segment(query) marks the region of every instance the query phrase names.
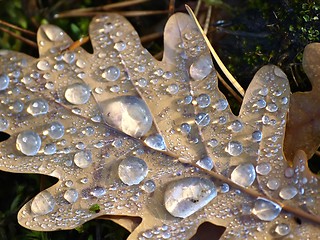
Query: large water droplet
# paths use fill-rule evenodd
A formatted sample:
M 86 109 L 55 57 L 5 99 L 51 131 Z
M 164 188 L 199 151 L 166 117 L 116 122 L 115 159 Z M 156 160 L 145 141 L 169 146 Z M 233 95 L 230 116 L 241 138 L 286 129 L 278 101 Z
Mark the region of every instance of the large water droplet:
M 139 184 L 147 175 L 148 171 L 148 167 L 145 161 L 139 158 L 135 157 L 127 157 L 126 159 L 122 160 L 118 168 L 118 174 L 121 181 L 130 186 Z
M 106 122 L 112 126 L 131 136 L 136 137 L 140 137 L 146 134 L 150 129 L 152 125 L 152 116 L 147 106 L 144 101 L 137 97 L 133 96 L 121 96 L 102 102 L 101 107 Z
M 41 192 L 33 199 L 33 200 L 31 204 L 31 211 L 35 214 L 39 215 L 43 215 L 49 213 L 53 211 L 55 205 L 55 201 L 51 193 L 46 190 Z
M 1 74 L 0 77 L 0 91 L 3 90 L 7 89 L 9 85 L 10 79 L 8 76 L 9 75 L 3 74 Z
M 213 69 L 213 65 L 212 61 L 211 56 L 207 55 L 206 56 L 202 55 L 190 66 L 190 76 L 195 80 L 201 80 L 208 76 L 212 70 Z
M 75 83 L 73 84 L 68 86 L 65 92 L 65 97 L 67 101 L 73 104 L 83 104 L 87 103 L 90 98 L 90 89 L 86 84 L 82 83 Z
M 238 156 L 242 153 L 243 149 L 242 144 L 240 142 L 236 141 L 232 141 L 230 142 L 229 142 L 225 150 L 227 152 L 232 156 Z
M 28 107 L 27 110 L 28 113 L 34 116 L 42 115 L 47 113 L 49 109 L 49 106 L 46 100 L 42 99 L 36 99 L 30 102 Z
M 256 215 L 260 220 L 267 221 L 271 221 L 275 219 L 280 213 L 282 209 L 279 205 L 267 199 L 258 197 L 255 202 L 254 207 L 252 211 L 252 213 Z
M 55 42 L 62 41 L 64 37 L 64 34 L 61 29 L 53 25 L 49 25 L 44 28 L 44 31 L 49 40 Z
M 78 152 L 74 155 L 74 163 L 80 168 L 85 168 L 89 167 L 92 163 L 92 155 L 90 150 L 86 150 Z
M 289 225 L 284 223 L 281 223 L 277 225 L 275 229 L 275 232 L 281 236 L 285 236 L 289 234 L 290 232 L 290 227 Z
M 212 169 L 214 165 L 212 159 L 209 157 L 205 157 L 203 158 L 199 160 L 198 160 L 196 164 L 201 167 L 205 169 L 210 170 Z
M 77 190 L 75 189 L 68 189 L 64 194 L 65 201 L 66 199 L 69 203 L 73 203 L 77 201 L 79 195 Z
M 48 130 L 48 135 L 53 139 L 60 139 L 64 134 L 64 127 L 61 123 L 57 122 L 52 122 Z
M 254 167 L 251 163 L 243 163 L 245 164 L 241 164 L 236 167 L 231 174 L 231 180 L 239 185 L 240 185 L 244 187 L 248 187 L 252 185 L 256 177 L 256 173 Z
M 298 192 L 297 188 L 293 186 L 287 186 L 285 187 L 280 190 L 279 195 L 282 199 L 287 200 L 292 199 Z
M 155 134 L 148 136 L 144 141 L 147 146 L 149 146 L 149 147 L 159 151 L 165 151 L 166 149 L 166 145 L 164 140 L 162 136 L 163 135 L 158 134 Z
M 191 215 L 208 204 L 211 200 L 217 196 L 217 191 L 212 181 L 209 180 L 209 179 L 197 177 L 191 177 L 187 178 L 184 178 L 173 182 L 168 185 L 165 191 L 164 195 L 164 199 L 165 207 L 170 214 L 176 217 L 185 218 Z
M 102 76 L 102 78 L 107 80 L 108 81 L 116 81 L 120 76 L 120 72 L 119 68 L 118 68 L 115 66 L 111 66 L 107 68 L 106 68 L 104 72 L 103 72 L 101 76 Z
M 9 126 L 9 122 L 4 118 L 0 117 L 0 131 L 6 131 L 4 130 L 8 129 Z
M 16 143 L 16 148 L 24 154 L 28 156 L 33 156 L 37 154 L 40 149 L 41 145 L 41 139 L 39 135 L 32 131 L 29 130 L 22 132 L 17 136 Z

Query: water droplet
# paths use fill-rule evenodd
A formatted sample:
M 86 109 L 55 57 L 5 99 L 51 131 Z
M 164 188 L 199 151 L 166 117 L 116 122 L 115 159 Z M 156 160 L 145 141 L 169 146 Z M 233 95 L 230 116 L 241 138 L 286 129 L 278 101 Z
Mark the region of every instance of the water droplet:
M 148 167 L 145 161 L 139 158 L 135 157 L 127 157 L 126 159 L 122 160 L 118 168 L 118 175 L 122 182 L 130 186 L 139 184 L 147 175 L 148 171 Z
M 9 85 L 10 79 L 8 76 L 9 75 L 3 74 L 1 74 L 0 77 L 0 91 L 7 89 Z
M 170 214 L 176 217 L 185 218 L 191 215 L 208 204 L 211 200 L 217 196 L 217 191 L 215 187 L 213 182 L 208 179 L 204 178 L 196 177 L 191 177 L 187 178 L 184 178 L 170 183 L 167 187 L 164 194 L 164 199 L 165 207 Z
M 284 223 L 281 223 L 277 225 L 275 229 L 275 232 L 281 236 L 285 236 L 289 234 L 290 232 L 290 227 L 289 225 Z
M 82 69 L 86 66 L 86 62 L 84 60 L 80 59 L 79 58 L 76 62 L 76 66 L 77 66 Z
M 39 62 L 38 60 L 37 67 L 38 69 L 44 71 L 49 70 L 50 68 L 49 62 L 45 60 L 40 60 Z
M 262 139 L 262 132 L 258 130 L 256 132 L 255 130 L 252 134 L 252 140 L 255 142 L 260 142 Z
M 220 187 L 220 191 L 221 193 L 225 193 L 229 192 L 230 188 L 230 187 L 227 183 L 223 183 Z
M 214 107 L 219 111 L 222 111 L 226 109 L 228 106 L 228 101 L 224 99 L 220 99 L 215 103 Z
M 50 124 L 48 131 L 48 135 L 53 139 L 61 139 L 59 138 L 63 137 L 64 133 L 64 127 L 61 123 L 57 122 L 54 122 Z
M 108 81 L 116 81 L 120 76 L 120 72 L 119 68 L 118 68 L 114 66 L 109 66 L 111 67 L 106 68 L 104 72 L 103 72 L 101 76 L 102 76 L 102 78 L 107 80 Z
M 119 52 L 124 50 L 126 47 L 126 43 L 122 41 L 120 41 L 116 43 L 115 44 L 114 48 L 119 51 Z
M 200 108 L 204 108 L 209 106 L 211 102 L 210 96 L 206 94 L 203 94 L 199 95 L 196 99 L 196 101 L 198 105 Z
M 167 92 L 173 95 L 177 93 L 178 93 L 179 89 L 179 86 L 176 84 L 173 84 L 169 85 L 166 89 Z
M 200 126 L 207 126 L 210 122 L 210 117 L 208 113 L 200 113 L 196 115 L 195 119 L 195 123 Z
M 22 132 L 17 136 L 16 143 L 16 148 L 24 154 L 28 156 L 33 156 L 37 154 L 40 149 L 41 145 L 41 139 L 39 135 L 32 131 L 28 130 Z
M 166 149 L 166 145 L 164 140 L 162 136 L 163 135 L 158 134 L 154 134 L 149 136 L 144 140 L 144 143 L 151 148 L 160 151 L 165 151 Z
M 231 174 L 231 180 L 239 185 L 240 185 L 244 187 L 248 187 L 252 185 L 256 177 L 256 173 L 254 167 L 251 163 L 243 163 L 245 164 L 241 164 L 236 167 Z
M 294 169 L 290 167 L 289 167 L 285 169 L 284 175 L 288 178 L 289 178 L 293 177 L 294 173 Z
M 260 89 L 258 93 L 263 96 L 266 96 L 267 95 L 269 91 L 268 88 L 264 88 Z
M 142 78 L 137 81 L 137 85 L 140 87 L 146 87 L 148 83 L 148 81 L 144 78 Z
M 202 80 L 208 76 L 212 70 L 213 69 L 213 65 L 212 61 L 211 56 L 207 55 L 206 56 L 202 55 L 190 66 L 190 76 L 195 80 Z
M 232 122 L 230 126 L 230 129 L 234 132 L 240 132 L 243 128 L 243 124 L 238 120 L 236 120 Z
M 255 105 L 259 108 L 263 108 L 266 107 L 266 101 L 263 99 L 259 99 L 256 103 Z
M 105 195 L 106 193 L 106 189 L 102 187 L 95 187 L 91 190 L 90 194 L 95 197 L 98 198 L 99 198 Z
M 64 34 L 60 28 L 53 25 L 47 25 L 44 29 L 43 28 L 44 32 L 50 41 L 57 42 L 62 41 L 64 37 Z
M 42 115 L 47 113 L 49 109 L 49 106 L 46 100 L 42 99 L 36 99 L 30 102 L 28 107 L 27 110 L 28 113 L 34 116 Z
M 282 209 L 279 205 L 267 199 L 258 197 L 255 202 L 254 207 L 252 211 L 252 213 L 256 215 L 260 220 L 267 221 L 271 221 L 275 219 L 280 213 Z
M 131 136 L 136 137 L 140 137 L 146 134 L 150 129 L 152 125 L 152 116 L 147 106 L 144 101 L 137 97 L 133 96 L 122 96 L 107 100 L 101 103 L 101 108 L 106 122 L 112 126 Z
M 287 200 L 292 199 L 298 192 L 297 188 L 293 186 L 287 186 L 285 187 L 280 190 L 279 195 L 282 199 Z
M 51 193 L 46 190 L 41 192 L 37 195 L 36 195 L 31 204 L 31 211 L 35 214 L 40 215 L 44 215 L 53 211 L 55 205 L 55 201 Z
M 267 184 L 267 187 L 271 190 L 277 190 L 279 188 L 280 184 L 278 179 L 270 179 Z
M 277 105 L 273 103 L 271 103 L 267 105 L 266 110 L 270 112 L 276 112 L 278 109 Z
M 256 168 L 256 172 L 261 175 L 266 175 L 271 171 L 271 167 L 269 163 L 261 163 L 257 165 Z
M 68 201 L 70 203 L 75 203 L 77 200 L 79 195 L 77 190 L 75 189 L 68 189 L 64 194 L 64 199 Z
M 182 123 L 180 127 L 182 133 L 185 134 L 189 134 L 191 130 L 191 126 L 187 123 Z
M 186 105 L 191 103 L 193 99 L 194 98 L 190 95 L 189 95 L 185 97 L 184 100 L 184 104 L 186 104 Z
M 142 186 L 141 188 L 143 188 L 141 189 L 148 193 L 151 193 L 155 191 L 156 187 L 156 185 L 154 181 L 152 180 L 147 180 Z
M 68 102 L 72 104 L 83 104 L 87 103 L 90 98 L 90 89 L 86 84 L 82 83 L 75 83 L 68 86 L 65 92 L 65 97 Z
M 238 156 L 242 153 L 243 149 L 242 144 L 240 142 L 236 141 L 232 141 L 230 142 L 229 142 L 225 150 L 227 152 L 232 156 Z
M 4 131 L 8 129 L 9 125 L 9 122 L 4 118 L 0 117 L 0 131 Z
M 19 100 L 16 101 L 12 104 L 13 105 L 8 108 L 12 110 L 17 113 L 18 113 L 22 111 L 24 107 L 24 103 Z
M 213 167 L 214 165 L 212 159 L 209 157 L 205 157 L 203 158 L 199 160 L 198 160 L 196 164 L 201 167 L 210 171 Z
M 219 145 L 217 144 L 219 143 L 218 140 L 214 139 L 210 139 L 212 140 L 208 141 L 207 145 L 213 148 Z
M 92 163 L 92 155 L 90 150 L 84 150 L 86 151 L 81 151 L 76 153 L 74 156 L 74 163 L 80 168 L 85 168 L 89 167 Z
M 46 144 L 44 148 L 44 154 L 47 155 L 51 155 L 56 153 L 56 145 L 53 143 L 48 143 L 50 144 Z
M 75 61 L 75 54 L 71 52 L 65 52 L 63 56 L 63 60 L 67 63 L 71 64 L 72 63 Z

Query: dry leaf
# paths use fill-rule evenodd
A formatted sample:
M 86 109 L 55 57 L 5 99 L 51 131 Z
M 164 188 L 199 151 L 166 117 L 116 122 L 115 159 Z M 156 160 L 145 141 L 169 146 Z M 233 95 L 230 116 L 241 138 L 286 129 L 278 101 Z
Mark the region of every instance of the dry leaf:
M 177 13 L 170 18 L 166 26 L 164 59 L 160 62 L 154 59 L 141 45 L 137 34 L 127 20 L 116 14 L 95 17 L 90 26 L 90 35 L 94 51 L 92 55 L 80 48 L 68 50 L 73 41 L 60 29 L 51 25 L 42 26 L 38 33 L 40 59 L 34 59 L 23 54 L 9 51 L 1 51 L 0 105 L 1 113 L 1 129 L 12 136 L 1 144 L 1 155 L 0 168 L 5 171 L 46 174 L 58 178 L 58 183 L 40 193 L 20 210 L 18 220 L 21 225 L 34 230 L 49 231 L 74 228 L 95 217 L 111 215 L 121 219 L 117 222 L 131 229 L 136 226 L 120 217 L 141 217 L 142 221 L 132 232 L 128 239 L 190 239 L 201 224 L 207 222 L 227 228 L 221 238 L 289 239 L 293 238 L 316 239 L 319 235 L 318 179 L 303 170 L 303 153 L 297 154 L 297 169 L 290 168 L 283 157 L 282 145 L 290 94 L 287 78 L 281 70 L 274 66 L 266 66 L 258 71 L 248 89 L 238 118 L 232 114 L 225 96 L 217 89 L 217 80 L 210 54 L 204 41 L 196 26 L 187 15 Z
M 299 92 L 293 93 L 291 98 L 289 115 L 286 130 L 286 135 L 284 145 L 285 155 L 289 161 L 293 161 L 293 156 L 298 149 L 305 151 L 307 155 L 307 159 L 311 158 L 318 148 L 320 144 L 320 125 L 318 121 L 320 114 L 319 108 L 320 100 L 319 96 L 320 84 L 320 65 L 319 61 L 320 55 L 320 43 L 313 43 L 306 46 L 303 55 L 303 68 L 309 79 L 312 85 L 312 91 L 308 92 Z

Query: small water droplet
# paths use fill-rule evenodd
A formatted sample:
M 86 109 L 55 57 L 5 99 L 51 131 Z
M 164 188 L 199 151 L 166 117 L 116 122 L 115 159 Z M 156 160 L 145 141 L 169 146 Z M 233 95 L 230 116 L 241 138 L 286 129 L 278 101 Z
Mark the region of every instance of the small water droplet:
M 181 131 L 181 133 L 185 134 L 189 134 L 191 130 L 191 126 L 187 123 L 182 123 L 180 127 Z
M 287 200 L 291 199 L 296 196 L 296 195 L 298 192 L 297 188 L 293 186 L 287 186 L 283 188 L 282 188 L 279 193 L 279 195 L 282 199 Z
M 28 113 L 34 116 L 42 115 L 47 113 L 49 109 L 49 106 L 46 100 L 42 99 L 36 99 L 30 102 L 28 107 L 27 110 Z
M 238 120 L 236 120 L 232 122 L 230 126 L 230 129 L 234 132 L 240 132 L 243 128 L 243 124 Z
M 86 62 L 84 60 L 80 59 L 79 58 L 76 62 L 76 66 L 77 66 L 82 69 L 86 66 Z
M 126 43 L 122 41 L 120 41 L 116 43 L 115 44 L 114 48 L 120 52 L 121 51 L 125 50 L 126 46 Z
M 200 94 L 196 99 L 196 101 L 199 107 L 201 108 L 205 108 L 209 106 L 211 102 L 210 96 L 206 94 Z
M 105 195 L 106 193 L 106 189 L 102 187 L 95 187 L 91 190 L 90 194 L 95 197 L 98 198 L 99 198 Z
M 277 190 L 279 188 L 280 184 L 279 180 L 277 179 L 270 179 L 267 184 L 267 187 L 271 190 Z
M 118 168 L 118 175 L 122 182 L 130 186 L 139 184 L 147 175 L 148 171 L 148 167 L 145 161 L 139 158 L 135 157 L 127 157 L 126 159 L 122 160 Z
M 271 103 L 267 105 L 266 110 L 270 112 L 276 112 L 278 109 L 277 105 L 273 103 Z
M 24 107 L 24 103 L 19 100 L 15 101 L 9 108 L 10 109 L 17 113 L 21 112 L 22 111 Z
M 225 149 L 225 151 L 229 153 L 232 156 L 238 156 L 242 153 L 243 149 L 242 144 L 240 142 L 236 141 L 231 141 L 231 143 L 230 141 Z
M 57 122 L 54 122 L 50 124 L 48 131 L 48 135 L 53 139 L 61 139 L 59 138 L 63 137 L 64 133 L 64 127 L 61 123 Z
M 75 203 L 77 200 L 79 195 L 77 190 L 75 189 L 68 189 L 64 194 L 64 199 L 68 201 L 70 203 Z
M 65 52 L 63 56 L 63 60 L 67 63 L 71 64 L 72 63 L 75 61 L 75 54 L 71 52 Z
M 271 165 L 268 163 L 261 163 L 257 165 L 256 168 L 256 172 L 261 175 L 267 175 L 271 170 Z
M 151 148 L 160 151 L 165 151 L 166 149 L 166 145 L 164 140 L 162 136 L 163 135 L 161 135 L 157 133 L 149 136 L 144 140 L 144 143 Z
M 290 232 L 290 227 L 289 225 L 284 223 L 281 223 L 277 225 L 275 229 L 275 232 L 281 236 L 285 236 L 289 234 Z
M 118 67 L 114 66 L 109 66 L 111 67 L 106 68 L 104 72 L 103 72 L 101 76 L 102 76 L 102 78 L 107 80 L 108 81 L 114 81 L 118 80 L 118 79 L 120 76 L 120 71 Z
M 50 68 L 49 62 L 45 60 L 40 60 L 39 62 L 38 60 L 37 67 L 38 69 L 44 71 L 49 70 Z
M 279 205 L 267 199 L 258 197 L 255 202 L 254 207 L 252 211 L 252 213 L 256 215 L 260 220 L 267 221 L 271 221 L 275 219 L 280 213 L 282 209 Z
M 203 158 L 199 160 L 198 160 L 196 164 L 201 167 L 210 171 L 213 168 L 214 164 L 211 158 L 209 157 L 205 157 Z
M 214 139 L 210 139 L 212 140 L 208 141 L 207 145 L 213 148 L 217 146 L 218 146 L 219 143 L 218 140 Z
M 131 136 L 136 137 L 140 137 L 146 134 L 150 129 L 152 125 L 152 116 L 147 106 L 143 100 L 137 97 L 133 96 L 122 96 L 107 100 L 101 103 L 101 108 L 103 112 L 103 116 L 106 122 L 112 126 Z
M 16 148 L 24 154 L 28 156 L 33 156 L 37 154 L 40 149 L 41 145 L 41 139 L 39 135 L 32 131 L 28 130 L 22 132 L 17 136 L 16 143 Z
M 230 187 L 227 183 L 223 183 L 220 187 L 220 191 L 221 193 L 225 193 L 229 192 L 230 188 Z
M 199 80 L 203 80 L 205 78 L 209 75 L 213 68 L 213 64 L 212 61 L 211 56 L 207 55 L 201 55 L 190 67 L 190 77 L 197 81 Z
M 210 117 L 208 113 L 200 113 L 196 115 L 195 119 L 195 123 L 200 126 L 207 126 L 210 122 Z
M 156 185 L 154 181 L 152 180 L 147 180 L 142 186 L 141 188 L 143 188 L 141 189 L 148 193 L 151 193 L 155 191 L 156 187 Z
M 248 187 L 252 185 L 256 177 L 256 173 L 254 167 L 251 163 L 243 163 L 245 164 L 241 164 L 236 167 L 231 174 L 231 180 L 239 185 L 240 185 L 244 187 Z
M 215 186 L 213 182 L 208 179 L 204 178 L 196 177 L 185 178 L 171 182 L 167 187 L 164 194 L 164 199 L 165 207 L 170 214 L 176 217 L 185 218 L 191 215 L 202 208 L 210 202 L 214 198 L 217 196 L 217 191 Z
M 137 85 L 140 87 L 142 87 L 142 88 L 147 86 L 148 82 L 145 78 L 142 78 L 137 81 Z
M 177 93 L 178 93 L 179 89 L 179 86 L 176 84 L 173 84 L 169 85 L 166 89 L 167 92 L 173 95 Z
M 0 131 L 4 131 L 8 129 L 9 125 L 9 122 L 4 118 L 0 117 Z
M 52 25 L 48 25 L 43 29 L 44 31 L 44 32 L 50 41 L 57 42 L 62 41 L 64 37 L 64 34 L 60 28 L 56 26 Z
M 86 84 L 82 83 L 75 83 L 68 86 L 65 92 L 65 97 L 68 102 L 72 104 L 83 104 L 87 103 L 90 98 L 90 89 Z
M 3 74 L 1 74 L 0 77 L 0 91 L 7 89 L 9 85 L 10 79 L 8 76 L 9 75 Z
M 268 88 L 264 88 L 260 89 L 258 93 L 263 96 L 266 96 L 267 95 L 269 91 Z
M 256 132 L 255 130 L 252 134 L 252 140 L 255 142 L 260 142 L 262 139 L 262 132 L 258 130 Z
M 92 163 L 92 155 L 90 150 L 84 150 L 86 151 L 81 151 L 76 153 L 74 156 L 74 163 L 80 168 L 85 168 L 89 167 Z
M 215 103 L 214 107 L 215 107 L 217 111 L 221 111 L 225 110 L 228 106 L 228 101 L 224 99 L 220 99 Z
M 55 205 L 55 201 L 51 193 L 46 190 L 41 192 L 37 195 L 36 195 L 31 204 L 31 211 L 35 214 L 40 215 L 44 215 L 53 211 Z
M 259 99 L 256 103 L 255 105 L 259 108 L 262 109 L 260 108 L 265 108 L 266 106 L 266 101 L 263 99 Z
M 44 148 L 44 154 L 47 155 L 51 155 L 56 153 L 56 145 L 53 143 L 48 143 L 50 144 L 46 144 Z

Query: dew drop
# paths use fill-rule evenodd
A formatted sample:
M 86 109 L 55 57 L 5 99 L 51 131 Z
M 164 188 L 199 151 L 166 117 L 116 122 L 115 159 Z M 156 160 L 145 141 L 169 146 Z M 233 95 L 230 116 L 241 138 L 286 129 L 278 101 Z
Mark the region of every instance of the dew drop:
M 236 141 L 231 141 L 231 143 L 230 141 L 225 149 L 225 151 L 229 153 L 232 156 L 238 156 L 242 153 L 243 149 L 242 144 L 240 142 Z
M 68 102 L 72 104 L 83 104 L 87 103 L 90 98 L 90 89 L 86 84 L 82 83 L 76 83 L 69 85 L 66 89 L 65 93 L 65 97 Z
M 50 124 L 48 131 L 48 135 L 53 139 L 61 139 L 59 138 L 63 137 L 64 133 L 64 127 L 61 123 L 57 122 L 54 122 Z
M 180 127 L 181 131 L 181 133 L 185 134 L 189 134 L 191 130 L 191 126 L 187 123 L 182 123 Z
M 210 117 L 208 113 L 200 113 L 196 115 L 195 119 L 195 123 L 199 126 L 207 126 L 210 122 Z
M 258 130 L 256 132 L 255 130 L 252 134 L 252 140 L 255 142 L 260 142 L 262 139 L 262 132 Z
M 167 92 L 173 95 L 177 93 L 178 93 L 179 89 L 179 86 L 176 84 L 173 84 L 169 85 L 166 89 Z
M 265 108 L 266 106 L 266 101 L 262 99 L 259 99 L 256 103 L 255 105 L 259 108 L 262 109 L 260 108 Z
M 278 189 L 280 185 L 279 180 L 275 179 L 270 179 L 267 184 L 267 187 L 271 190 L 276 190 Z
M 261 163 L 257 165 L 256 168 L 256 172 L 261 175 L 266 175 L 271 171 L 271 167 L 269 163 Z
M 68 189 L 64 194 L 64 196 L 63 196 L 65 200 L 66 200 L 70 203 L 75 203 L 77 200 L 79 195 L 77 190 L 75 189 Z
M 114 48 L 120 52 L 121 51 L 125 50 L 126 46 L 126 43 L 122 41 L 120 41 L 116 43 L 115 44 Z
M 49 70 L 50 68 L 49 62 L 45 60 L 40 60 L 39 62 L 38 60 L 37 67 L 38 69 L 44 71 Z
M 9 125 L 9 122 L 4 118 L 0 117 L 0 131 L 4 131 L 8 129 Z
M 164 140 L 162 136 L 163 135 L 161 135 L 157 133 L 149 136 L 144 140 L 144 143 L 151 148 L 160 151 L 165 151 L 166 149 L 166 145 Z
M 155 191 L 156 187 L 156 185 L 154 181 L 152 180 L 147 180 L 142 186 L 141 188 L 143 188 L 141 189 L 148 193 L 151 193 Z
M 50 41 L 55 42 L 62 41 L 64 37 L 64 34 L 61 29 L 53 25 L 48 25 L 43 29 L 46 35 Z
M 106 189 L 102 187 L 95 187 L 91 190 L 90 194 L 95 197 L 98 198 L 99 198 L 105 195 L 106 193 Z
M 109 66 L 111 67 L 106 68 L 104 72 L 103 72 L 101 76 L 102 76 L 102 78 L 107 80 L 108 81 L 116 81 L 120 76 L 120 72 L 119 68 L 118 68 L 114 66 Z
M 199 210 L 209 203 L 213 199 L 217 196 L 217 191 L 215 186 L 213 182 L 208 179 L 204 178 L 196 177 L 188 177 L 170 183 L 167 187 L 164 194 L 164 199 L 165 207 L 170 214 L 176 217 L 185 218 L 191 215 Z
M 213 69 L 213 65 L 211 57 L 208 54 L 207 56 L 201 55 L 190 67 L 190 75 L 194 80 L 199 81 L 197 80 L 202 80 L 208 76 L 212 70 Z
M 273 103 L 271 103 L 267 105 L 266 110 L 270 112 L 276 112 L 278 109 L 277 105 Z
M 196 99 L 196 101 L 199 107 L 201 108 L 205 108 L 209 106 L 211 102 L 210 96 L 206 94 L 203 94 L 199 95 Z
M 145 161 L 139 158 L 135 157 L 127 157 L 126 159 L 122 160 L 118 168 L 118 175 L 122 182 L 130 186 L 139 184 L 147 175 L 148 171 L 148 167 Z
M 22 132 L 17 136 L 16 143 L 16 148 L 24 154 L 28 156 L 33 156 L 37 154 L 40 149 L 41 145 L 41 139 L 39 135 L 32 131 L 28 130 Z
M 267 221 L 271 221 L 275 219 L 280 213 L 282 209 L 279 205 L 267 199 L 258 197 L 256 201 L 255 202 L 254 207 L 252 211 L 252 213 L 256 215 L 260 220 Z
M 133 96 L 120 96 L 115 98 L 105 101 L 101 103 L 101 108 L 103 112 L 103 116 L 106 122 L 112 126 L 131 136 L 136 137 L 140 137 L 146 134 L 150 129 L 152 125 L 152 116 L 147 106 L 143 100 L 137 97 Z
M 228 106 L 228 101 L 224 99 L 219 99 L 218 102 L 215 103 L 214 107 L 215 107 L 217 111 L 221 111 L 225 110 Z
M 48 143 L 50 144 L 46 144 L 44 148 L 44 154 L 47 155 L 51 155 L 56 153 L 56 145 L 53 143 Z
M 18 100 L 14 102 L 10 108 L 11 109 L 15 112 L 18 113 L 22 111 L 24 107 L 24 103 L 19 100 Z
M 230 188 L 230 187 L 227 183 L 223 183 L 220 187 L 220 191 L 221 193 L 225 193 L 229 192 Z
M 9 75 L 3 74 L 1 74 L 0 77 L 0 91 L 7 89 L 9 85 L 10 79 L 8 76 Z
M 34 116 L 42 115 L 47 113 L 49 109 L 49 106 L 46 100 L 42 99 L 36 99 L 30 102 L 28 107 L 27 110 L 28 113 Z
M 285 236 L 289 234 L 290 232 L 290 227 L 289 225 L 284 223 L 281 223 L 277 225 L 275 229 L 275 232 L 281 236 Z
M 243 128 L 243 124 L 238 120 L 236 120 L 232 122 L 230 126 L 230 129 L 234 132 L 240 132 Z
M 242 186 L 244 187 L 248 187 L 252 185 L 256 177 L 256 173 L 254 167 L 251 163 L 243 163 L 245 164 L 241 164 L 236 167 L 231 174 L 231 180 L 237 184 Z
M 44 215 L 53 211 L 55 205 L 55 201 L 51 193 L 46 190 L 41 192 L 37 195 L 36 195 L 31 204 L 31 211 L 35 214 L 40 215 Z
M 90 150 L 86 150 L 78 152 L 74 155 L 74 163 L 80 168 L 85 168 L 89 167 L 92 163 L 92 155 Z
M 210 169 L 211 171 L 214 165 L 212 159 L 209 157 L 205 157 L 203 158 L 199 160 L 198 160 L 196 164 L 201 167 L 205 169 L 210 171 Z
M 291 199 L 296 196 L 296 195 L 298 192 L 297 188 L 293 186 L 287 186 L 283 188 L 282 188 L 279 193 L 279 195 L 282 199 L 287 200 Z
M 218 140 L 214 139 L 212 139 L 208 141 L 207 145 L 213 148 L 217 146 L 218 146 L 219 143 Z

